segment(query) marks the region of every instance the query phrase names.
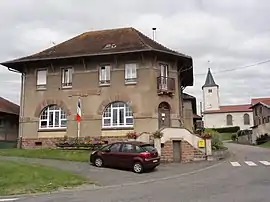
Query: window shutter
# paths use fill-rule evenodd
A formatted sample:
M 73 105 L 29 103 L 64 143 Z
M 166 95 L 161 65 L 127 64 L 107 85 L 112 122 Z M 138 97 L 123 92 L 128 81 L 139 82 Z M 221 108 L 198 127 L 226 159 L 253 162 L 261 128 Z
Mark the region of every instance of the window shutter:
M 105 66 L 105 80 L 108 80 L 109 82 L 110 78 L 110 66 Z
M 47 70 L 38 70 L 37 73 L 37 85 L 46 85 L 47 75 Z
M 105 67 L 100 67 L 99 76 L 100 81 L 101 81 L 105 80 L 104 76 L 105 78 Z
M 132 78 L 137 78 L 137 65 L 136 64 L 132 64 L 132 70 L 131 68 L 132 72 Z

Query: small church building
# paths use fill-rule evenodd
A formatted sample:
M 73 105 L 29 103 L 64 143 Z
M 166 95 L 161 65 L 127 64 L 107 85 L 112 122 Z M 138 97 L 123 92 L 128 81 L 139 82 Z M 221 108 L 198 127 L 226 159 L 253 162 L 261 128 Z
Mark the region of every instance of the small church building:
M 202 87 L 203 95 L 203 119 L 205 128 L 219 128 L 239 126 L 241 130 L 248 129 L 253 125 L 253 119 L 252 108 L 250 110 L 251 104 L 227 105 L 220 105 L 219 85 L 216 84 L 210 69 L 209 67 L 205 83 Z

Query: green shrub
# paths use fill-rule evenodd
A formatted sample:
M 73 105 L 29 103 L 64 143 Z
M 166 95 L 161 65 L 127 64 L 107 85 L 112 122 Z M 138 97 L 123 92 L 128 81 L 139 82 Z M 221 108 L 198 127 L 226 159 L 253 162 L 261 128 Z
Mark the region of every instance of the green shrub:
M 258 137 L 257 137 L 256 141 L 257 145 L 259 145 L 267 142 L 268 140 L 269 142 L 269 137 L 267 133 L 263 135 L 261 135 Z
M 219 133 L 236 133 L 239 129 L 240 131 L 240 127 L 238 126 L 234 126 L 236 127 L 231 127 L 217 128 L 212 128 L 212 130 L 217 131 Z
M 236 134 L 232 134 L 231 139 L 232 141 L 236 141 L 237 137 L 237 135 Z
M 214 150 L 218 150 L 224 148 L 223 142 L 221 141 L 219 136 L 220 135 L 217 134 L 213 135 L 211 141 L 212 145 L 212 149 Z

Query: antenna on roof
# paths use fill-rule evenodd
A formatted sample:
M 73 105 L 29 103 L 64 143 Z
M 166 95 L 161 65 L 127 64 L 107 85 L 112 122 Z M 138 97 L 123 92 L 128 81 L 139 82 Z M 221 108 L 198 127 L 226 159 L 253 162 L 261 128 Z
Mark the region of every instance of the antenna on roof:
M 153 40 L 155 40 L 156 34 L 156 28 L 152 28 L 153 34 Z

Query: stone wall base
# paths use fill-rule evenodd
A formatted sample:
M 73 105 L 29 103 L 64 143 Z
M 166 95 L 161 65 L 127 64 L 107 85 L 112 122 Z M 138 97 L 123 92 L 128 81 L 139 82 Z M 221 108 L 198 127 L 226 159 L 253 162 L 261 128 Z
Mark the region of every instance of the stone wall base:
M 205 153 L 204 153 L 198 149 L 195 148 L 190 144 L 186 141 L 182 140 L 180 144 L 182 145 L 180 146 L 181 150 L 180 153 L 181 163 L 186 163 L 194 161 L 206 160 L 206 156 Z M 161 155 L 161 161 L 164 162 L 169 163 L 174 162 L 173 155 L 173 141 L 169 141 L 165 142 L 162 148 Z
M 206 154 L 201 151 L 195 148 L 190 144 L 186 141 L 181 141 L 181 149 L 180 153 L 181 161 L 182 163 L 186 163 L 194 161 L 202 160 L 206 160 Z M 51 148 L 56 148 L 56 143 L 60 141 L 61 138 L 36 138 L 34 139 L 22 139 L 21 146 L 22 148 L 27 149 L 32 149 Z M 161 149 L 161 161 L 163 162 L 170 163 L 174 162 L 173 155 L 173 141 L 166 141 Z M 125 141 L 129 140 L 125 137 L 109 136 L 111 137 L 100 137 L 101 139 L 107 143 L 111 143 L 119 141 Z M 98 137 L 81 137 L 83 138 L 87 138 L 87 140 L 93 140 Z
M 21 148 L 28 149 L 32 149 L 51 148 L 56 148 L 56 146 L 55 144 L 59 142 L 62 138 L 30 138 L 32 139 L 27 138 L 23 138 L 21 144 Z M 125 141 L 128 139 L 125 137 L 117 137 L 111 136 L 109 137 L 82 137 L 82 139 L 87 138 L 87 140 L 93 140 L 97 138 L 102 138 L 100 139 L 106 142 L 106 143 L 110 143 L 118 141 Z

